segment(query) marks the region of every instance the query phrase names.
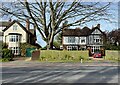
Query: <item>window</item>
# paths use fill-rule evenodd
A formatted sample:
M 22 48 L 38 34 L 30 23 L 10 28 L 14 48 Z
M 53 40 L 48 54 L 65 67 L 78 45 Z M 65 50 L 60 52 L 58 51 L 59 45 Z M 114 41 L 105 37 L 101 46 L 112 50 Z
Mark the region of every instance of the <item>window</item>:
M 10 49 L 11 49 L 13 54 L 15 55 L 19 55 L 20 53 L 20 48 L 18 47 L 10 47 Z
M 83 39 L 82 38 L 81 43 L 85 43 L 85 39 Z
M 67 50 L 78 50 L 78 46 L 67 46 Z
M 100 48 L 100 46 L 94 46 L 92 47 L 91 47 L 93 54 L 95 52 L 99 52 Z
M 9 41 L 12 42 L 16 42 L 20 41 L 20 36 L 18 35 L 10 35 Z
M 75 37 L 68 37 L 68 43 L 75 43 Z
M 17 30 L 17 25 L 13 25 L 13 30 Z
M 72 50 L 72 46 L 67 46 L 67 50 Z

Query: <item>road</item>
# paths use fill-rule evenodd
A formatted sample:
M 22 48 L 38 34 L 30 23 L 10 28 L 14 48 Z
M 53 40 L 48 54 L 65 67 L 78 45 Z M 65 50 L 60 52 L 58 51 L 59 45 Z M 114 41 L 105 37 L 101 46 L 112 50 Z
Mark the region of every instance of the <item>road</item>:
M 38 83 L 118 83 L 118 66 L 116 65 L 107 65 L 107 64 L 102 66 L 100 65 L 87 65 L 82 64 L 82 65 L 78 63 L 79 64 L 74 64 L 70 63 L 64 64 L 59 63 L 55 64 L 54 63 L 50 64 L 41 64 L 37 63 L 37 64 L 30 63 L 26 63 L 26 65 L 23 65 L 23 63 L 15 63 L 19 65 L 14 66 L 13 63 L 11 64 L 9 64 L 2 66 L 2 82 L 5 83 Z

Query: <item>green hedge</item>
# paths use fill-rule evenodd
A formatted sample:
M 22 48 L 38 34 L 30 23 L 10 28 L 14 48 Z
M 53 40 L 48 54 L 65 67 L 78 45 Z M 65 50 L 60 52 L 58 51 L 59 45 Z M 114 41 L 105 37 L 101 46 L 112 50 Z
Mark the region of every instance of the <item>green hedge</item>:
M 55 62 L 59 61 L 57 62 L 62 61 L 80 61 L 81 59 L 86 60 L 90 59 L 89 58 L 88 51 L 69 51 L 65 50 L 61 51 L 57 50 L 41 50 L 40 55 L 40 61 L 57 61 Z
M 105 60 L 113 60 L 120 61 L 120 51 L 112 50 L 106 50 L 106 53 Z
M 2 52 L 2 60 L 4 61 L 8 61 L 12 60 L 13 54 L 12 56 L 12 51 L 8 49 L 3 49 Z

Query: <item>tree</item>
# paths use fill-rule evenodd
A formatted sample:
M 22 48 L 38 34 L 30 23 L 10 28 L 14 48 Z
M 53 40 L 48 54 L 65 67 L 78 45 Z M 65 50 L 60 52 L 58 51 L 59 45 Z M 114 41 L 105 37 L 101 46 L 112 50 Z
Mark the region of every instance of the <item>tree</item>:
M 104 44 L 107 50 L 120 50 L 120 28 L 118 29 L 116 29 L 109 32 L 110 31 L 105 32 L 106 34 L 106 40 L 105 44 Z
M 112 30 L 112 31 L 108 33 L 108 38 L 110 43 L 116 46 L 119 45 L 120 45 L 120 28 L 118 29 Z
M 33 2 L 28 2 L 28 0 L 18 0 L 17 2 L 5 3 L 2 4 L 2 8 L 0 8 L 1 12 L 3 16 L 7 15 L 8 16 L 9 14 L 9 17 L 14 17 L 20 20 L 25 21 L 27 17 L 28 20 L 29 18 L 30 23 L 33 24 L 40 33 L 44 41 L 46 41 L 47 45 L 47 49 L 52 49 L 53 45 L 53 42 L 55 37 L 58 33 L 62 31 L 63 28 L 72 26 L 76 26 L 84 24 L 91 21 L 105 20 L 109 20 L 110 21 L 106 16 L 110 16 L 109 12 L 107 11 L 111 10 L 109 8 L 111 3 L 105 3 L 101 5 L 101 3 L 99 2 L 92 2 L 88 3 L 84 2 L 77 2 L 77 0 L 75 0 L 72 2 L 62 2 L 62 0 L 58 0 L 55 2 L 54 2 L 51 0 L 48 1 L 50 2 L 47 2 L 43 0 L 36 0 Z M 66 20 L 68 21 L 67 25 L 64 25 L 65 22 L 66 24 Z M 11 5 L 6 5 L 9 4 Z

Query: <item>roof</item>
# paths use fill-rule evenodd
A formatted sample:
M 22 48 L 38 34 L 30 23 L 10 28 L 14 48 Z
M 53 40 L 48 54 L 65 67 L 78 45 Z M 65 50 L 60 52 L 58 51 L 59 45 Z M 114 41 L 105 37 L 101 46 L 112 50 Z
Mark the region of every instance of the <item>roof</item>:
M 91 28 L 93 29 L 91 29 L 87 27 L 81 28 L 83 29 L 78 28 L 74 29 L 64 29 L 63 32 L 63 36 L 87 36 L 91 34 L 95 29 L 98 29 L 102 34 L 106 34 L 100 30 L 100 27 L 98 27 L 99 25 L 98 23 L 98 26 Z
M 77 36 L 81 35 L 81 31 L 80 30 L 82 29 L 64 29 L 63 34 L 65 36 Z
M 86 27 L 85 27 L 81 30 L 82 34 L 80 35 L 86 36 L 90 34 L 91 30 L 90 28 Z
M 28 33 L 33 36 L 37 36 L 33 34 L 25 28 L 22 24 L 15 20 L 9 24 L 3 31 L 4 32 L 5 31 L 9 28 L 15 23 L 16 23 L 27 33 Z
M 0 23 L 0 27 L 6 27 L 12 22 L 5 21 L 1 21 Z

